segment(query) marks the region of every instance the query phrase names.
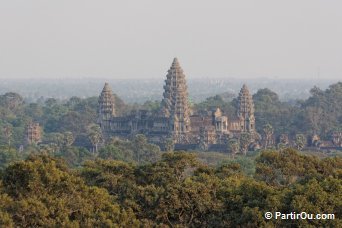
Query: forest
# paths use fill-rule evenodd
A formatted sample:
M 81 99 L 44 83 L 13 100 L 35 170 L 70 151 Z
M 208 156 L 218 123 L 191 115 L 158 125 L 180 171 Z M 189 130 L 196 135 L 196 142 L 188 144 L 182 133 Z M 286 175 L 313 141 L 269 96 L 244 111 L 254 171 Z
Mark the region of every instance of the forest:
M 0 185 L 0 225 L 4 227 L 147 227 L 315 227 L 341 227 L 342 193 L 341 173 L 342 159 L 337 157 L 321 159 L 314 156 L 302 155 L 290 148 L 280 151 L 263 151 L 255 161 L 255 173 L 251 176 L 245 174 L 238 163 L 227 163 L 213 168 L 198 161 L 193 153 L 171 152 L 163 153 L 161 159 L 156 162 L 142 165 L 109 159 L 97 159 L 86 161 L 79 169 L 70 169 L 63 160 L 45 154 L 31 155 L 24 160 L 12 163 L 2 170 Z M 293 212 L 322 213 L 333 213 L 337 217 L 333 220 L 265 220 L 264 213 L 269 211 L 287 213 Z
M 148 142 L 144 135 L 137 135 L 129 141 L 113 138 L 103 141 L 96 123 L 98 97 L 83 98 L 75 97 L 65 100 L 51 98 L 33 103 L 28 102 L 19 94 L 13 92 L 0 95 L 0 227 L 182 227 L 342 227 L 341 217 L 342 211 L 342 163 L 341 152 L 314 152 L 305 150 L 307 138 L 315 134 L 319 135 L 321 140 L 331 141 L 333 132 L 342 132 L 342 83 L 338 82 L 325 90 L 315 87 L 310 90 L 311 96 L 307 99 L 289 103 L 281 101 L 276 93 L 266 88 L 258 90 L 253 96 L 255 107 L 256 127 L 258 132 L 265 132 L 265 126 L 271 126 L 277 141 L 282 134 L 286 134 L 294 141 L 299 134 L 304 136 L 303 146 L 295 149 L 290 146 L 282 147 L 278 144 L 256 151 L 249 151 L 244 155 L 233 156 L 229 153 L 174 151 L 170 147 L 163 151 L 157 146 Z M 236 115 L 237 99 L 218 94 L 201 102 L 192 104 L 192 108 L 198 112 L 203 112 L 219 107 L 230 116 Z M 334 213 L 336 218 L 332 220 L 265 220 L 264 213 L 278 211 L 283 212 Z M 159 107 L 159 101 L 148 101 L 143 104 L 127 104 L 115 94 L 118 115 L 137 109 L 146 109 L 155 113 Z M 31 122 L 38 122 L 42 128 L 42 142 L 28 145 L 25 141 L 26 126 Z

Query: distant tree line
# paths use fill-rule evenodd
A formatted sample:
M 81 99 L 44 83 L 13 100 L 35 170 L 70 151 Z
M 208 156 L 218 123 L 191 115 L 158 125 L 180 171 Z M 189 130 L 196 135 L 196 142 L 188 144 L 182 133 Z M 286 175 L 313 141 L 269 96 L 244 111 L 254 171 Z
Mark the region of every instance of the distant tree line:
M 74 139 L 73 144 L 91 149 L 92 145 L 89 135 L 89 126 L 96 123 L 97 115 L 98 97 L 83 98 L 73 97 L 67 100 L 61 101 L 51 98 L 45 100 L 37 103 L 26 103 L 23 98 L 18 94 L 10 92 L 0 96 L 0 145 L 6 145 L 11 144 L 17 148 L 22 145 L 25 133 L 25 128 L 30 121 L 37 122 L 43 127 L 44 139 L 50 137 L 48 134 L 72 132 Z M 260 89 L 253 96 L 255 106 L 256 128 L 259 133 L 263 133 L 265 125 L 269 124 L 273 128 L 273 133 L 277 138 L 277 143 L 279 143 L 282 134 L 286 134 L 291 139 L 295 140 L 297 134 L 304 134 L 305 136 L 317 134 L 324 140 L 330 140 L 334 131 L 342 132 L 342 83 L 340 82 L 332 85 L 324 91 L 316 87 L 310 91 L 311 95 L 308 99 L 290 103 L 280 101 L 278 95 L 274 92 L 268 89 Z M 199 113 L 208 111 L 219 106 L 225 114 L 232 118 L 236 117 L 237 100 L 230 95 L 223 94 L 210 97 L 201 103 L 192 104 L 194 110 Z M 135 109 L 146 109 L 155 114 L 159 108 L 159 101 L 148 101 L 141 105 L 137 104 L 126 104 L 115 94 L 117 115 L 122 115 L 126 114 Z
M 305 137 L 317 134 L 323 139 L 327 140 L 331 140 L 332 133 L 336 131 L 342 132 L 342 81 L 329 86 L 329 88 L 324 91 L 316 87 L 312 88 L 310 92 L 311 96 L 307 99 L 289 103 L 280 101 L 279 96 L 274 92 L 267 88 L 258 90 L 253 96 L 255 107 L 256 128 L 259 133 L 263 133 L 266 125 L 270 125 L 279 143 L 281 135 L 285 134 L 295 141 L 297 134 L 304 134 Z M 237 100 L 228 101 L 223 99 L 219 94 L 215 96 L 207 98 L 207 100 L 193 106 L 198 111 L 210 110 L 217 107 L 221 107 L 223 111 L 231 117 L 236 118 Z

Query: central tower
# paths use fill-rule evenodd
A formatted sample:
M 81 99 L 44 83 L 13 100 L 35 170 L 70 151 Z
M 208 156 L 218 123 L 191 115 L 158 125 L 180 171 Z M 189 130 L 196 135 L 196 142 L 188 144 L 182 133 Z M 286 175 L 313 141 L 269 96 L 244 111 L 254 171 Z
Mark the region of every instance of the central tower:
M 98 123 L 100 126 L 102 130 L 107 131 L 110 129 L 110 122 L 113 116 L 114 118 L 115 116 L 115 101 L 111 88 L 110 88 L 108 83 L 105 83 L 104 87 L 102 91 L 98 100 L 99 107 L 98 110 Z
M 240 120 L 241 124 L 241 131 L 244 132 L 255 132 L 255 125 L 254 108 L 254 104 L 253 99 L 246 85 L 244 84 L 240 91 L 238 98 L 238 112 L 237 114 Z
M 175 143 L 189 143 L 190 125 L 190 114 L 191 112 L 188 100 L 188 94 L 185 76 L 177 58 L 174 59 L 166 77 L 164 88 L 163 99 L 161 105 L 161 114 L 169 119 L 170 128 L 172 132 L 173 140 L 174 138 Z

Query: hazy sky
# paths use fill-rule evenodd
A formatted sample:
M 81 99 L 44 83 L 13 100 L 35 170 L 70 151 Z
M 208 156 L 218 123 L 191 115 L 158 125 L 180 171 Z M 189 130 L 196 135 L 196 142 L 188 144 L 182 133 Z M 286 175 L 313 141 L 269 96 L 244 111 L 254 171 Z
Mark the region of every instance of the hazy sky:
M 313 77 L 342 79 L 342 0 L 214 0 L 210 1 L 206 0 L 137 0 L 133 1 L 99 0 L 0 0 L 0 78 L 15 77 L 44 77 L 48 78 L 67 77 L 96 77 L 119 78 L 165 77 L 173 57 L 177 56 L 185 72 L 188 77 L 249 77 L 308 78 Z

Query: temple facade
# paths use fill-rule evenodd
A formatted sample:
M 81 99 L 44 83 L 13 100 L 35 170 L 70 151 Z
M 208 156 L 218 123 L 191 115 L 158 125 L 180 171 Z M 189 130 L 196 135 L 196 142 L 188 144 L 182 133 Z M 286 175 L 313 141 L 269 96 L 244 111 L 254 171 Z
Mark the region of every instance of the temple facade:
M 109 86 L 106 82 L 99 98 L 98 122 L 105 136 L 109 137 L 130 138 L 137 134 L 144 134 L 150 142 L 160 145 L 162 149 L 164 143 L 171 138 L 174 143 L 176 148 L 185 149 L 218 150 L 226 150 L 226 145 L 229 139 L 235 137 L 239 137 L 241 133 L 246 132 L 256 134 L 255 129 L 254 106 L 252 98 L 246 85 L 243 86 L 238 96 L 238 103 L 237 118 L 234 119 L 227 116 L 221 111 L 219 107 L 207 113 L 193 113 L 189 101 L 187 85 L 185 75 L 176 57 L 167 73 L 164 88 L 163 98 L 161 102 L 161 107 L 158 113 L 151 113 L 145 110 L 138 110 L 124 116 L 116 116 L 115 107 L 115 99 Z

